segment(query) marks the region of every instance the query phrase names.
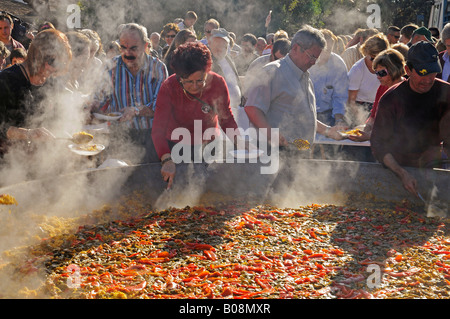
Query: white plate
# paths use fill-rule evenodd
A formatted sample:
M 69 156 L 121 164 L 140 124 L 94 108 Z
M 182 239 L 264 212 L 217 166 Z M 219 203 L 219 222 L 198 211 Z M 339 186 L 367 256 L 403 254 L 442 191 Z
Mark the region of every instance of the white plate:
M 105 148 L 105 146 L 100 144 L 90 144 L 82 145 L 70 144 L 69 147 L 70 150 L 75 153 L 79 155 L 86 156 L 91 156 L 96 155 L 103 151 Z M 92 150 L 87 150 L 82 148 L 87 146 L 96 146 L 96 149 L 91 151 Z
M 265 152 L 261 150 L 249 150 L 251 151 L 245 150 L 234 150 L 229 152 L 235 158 L 244 158 L 248 159 L 252 158 L 256 158 L 260 156 Z
M 345 132 L 349 132 L 351 130 L 346 130 L 348 131 L 342 131 L 338 132 L 342 137 L 347 138 L 350 136 L 354 136 L 354 134 L 349 134 Z M 362 131 L 361 129 L 360 131 Z
M 83 130 L 87 132 L 96 133 L 109 133 L 109 129 L 108 124 L 107 122 L 104 122 L 100 124 L 91 125 L 87 125 L 83 126 Z
M 113 121 L 117 120 L 121 118 L 123 114 L 119 112 L 112 112 L 107 114 L 93 113 L 93 114 L 95 118 L 102 120 Z M 109 115 L 111 114 L 115 115 L 113 116 Z

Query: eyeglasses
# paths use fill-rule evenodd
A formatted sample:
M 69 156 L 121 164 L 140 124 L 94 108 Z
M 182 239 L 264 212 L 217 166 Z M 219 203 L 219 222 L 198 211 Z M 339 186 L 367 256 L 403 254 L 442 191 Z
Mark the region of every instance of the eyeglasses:
M 307 52 L 308 51 L 304 50 L 302 51 L 305 52 L 308 57 L 309 58 L 311 62 L 316 62 L 318 59 L 318 57 L 315 57 Z
M 375 74 L 379 77 L 381 78 L 387 76 L 389 74 L 387 70 L 385 69 L 381 69 L 383 70 L 376 71 Z
M 206 82 L 206 76 L 204 79 L 200 80 L 186 80 L 182 79 L 180 80 L 183 85 L 193 85 L 194 83 L 199 86 L 204 86 Z
M 169 38 L 175 38 L 176 35 L 167 35 L 164 37 Z

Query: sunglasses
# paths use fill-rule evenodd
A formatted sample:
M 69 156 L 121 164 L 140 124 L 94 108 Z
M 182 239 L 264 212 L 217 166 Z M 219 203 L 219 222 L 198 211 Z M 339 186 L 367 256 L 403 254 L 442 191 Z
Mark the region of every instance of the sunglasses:
M 169 38 L 175 38 L 176 35 L 167 35 L 164 37 Z
M 213 30 L 206 30 L 203 32 L 210 34 L 212 31 Z
M 381 78 L 386 76 L 388 75 L 388 71 L 385 69 L 381 69 L 383 70 L 376 71 L 375 74 L 379 77 Z

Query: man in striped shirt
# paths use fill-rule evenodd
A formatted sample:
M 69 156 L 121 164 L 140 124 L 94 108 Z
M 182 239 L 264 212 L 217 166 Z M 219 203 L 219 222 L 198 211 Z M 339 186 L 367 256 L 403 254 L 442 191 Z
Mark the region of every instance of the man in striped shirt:
M 108 91 L 99 107 L 102 113 L 119 112 L 123 113 L 119 127 L 122 128 L 127 128 L 133 143 L 140 144 L 146 148 L 146 156 L 141 160 L 145 162 L 152 161 L 159 161 L 152 143 L 151 132 L 152 123 L 157 95 L 161 85 L 167 77 L 167 69 L 164 63 L 157 59 L 146 54 L 145 50 L 149 42 L 146 28 L 140 25 L 134 23 L 124 24 L 119 27 L 119 40 L 121 55 L 114 58 L 114 62 L 108 74 Z

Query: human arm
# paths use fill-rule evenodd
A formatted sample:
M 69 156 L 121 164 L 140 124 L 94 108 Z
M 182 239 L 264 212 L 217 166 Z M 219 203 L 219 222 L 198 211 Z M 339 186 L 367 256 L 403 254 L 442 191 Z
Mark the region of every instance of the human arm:
M 335 120 L 335 125 L 346 126 L 345 119 L 346 108 L 348 101 L 349 91 L 349 79 L 347 69 L 344 61 L 338 55 L 334 55 L 330 58 L 334 58 L 334 69 L 335 75 L 333 78 L 333 88 L 334 86 L 332 97 L 332 114 Z
M 266 117 L 264 112 L 259 108 L 255 106 L 246 106 L 245 111 L 248 117 L 250 122 L 258 129 L 265 129 L 266 133 L 266 138 L 269 142 L 270 143 L 272 136 L 271 137 L 272 129 L 271 131 L 272 128 Z M 288 142 L 285 138 L 285 137 L 280 134 L 279 137 L 279 145 L 282 146 L 287 146 Z M 258 131 L 262 132 L 262 130 Z
M 317 132 L 322 135 L 323 135 L 328 138 L 331 138 L 337 140 L 342 140 L 343 138 L 339 133 L 339 132 L 342 128 L 342 127 L 337 125 L 332 127 L 325 124 L 317 120 Z
M 176 171 L 176 164 L 172 161 L 170 152 L 162 155 L 161 160 L 162 165 L 161 170 L 161 174 L 163 178 L 164 181 L 168 183 L 167 185 L 167 189 L 171 189 L 175 177 Z
M 50 140 L 55 138 L 53 134 L 45 128 L 41 127 L 42 128 L 28 129 L 14 126 L 10 126 L 7 131 L 6 135 L 9 140 L 16 140 L 37 141 Z
M 398 163 L 392 155 L 392 154 L 388 153 L 383 157 L 383 161 L 384 165 L 388 168 L 395 174 L 399 177 L 405 189 L 412 194 L 417 197 L 418 197 L 417 186 L 417 180 L 401 166 Z

